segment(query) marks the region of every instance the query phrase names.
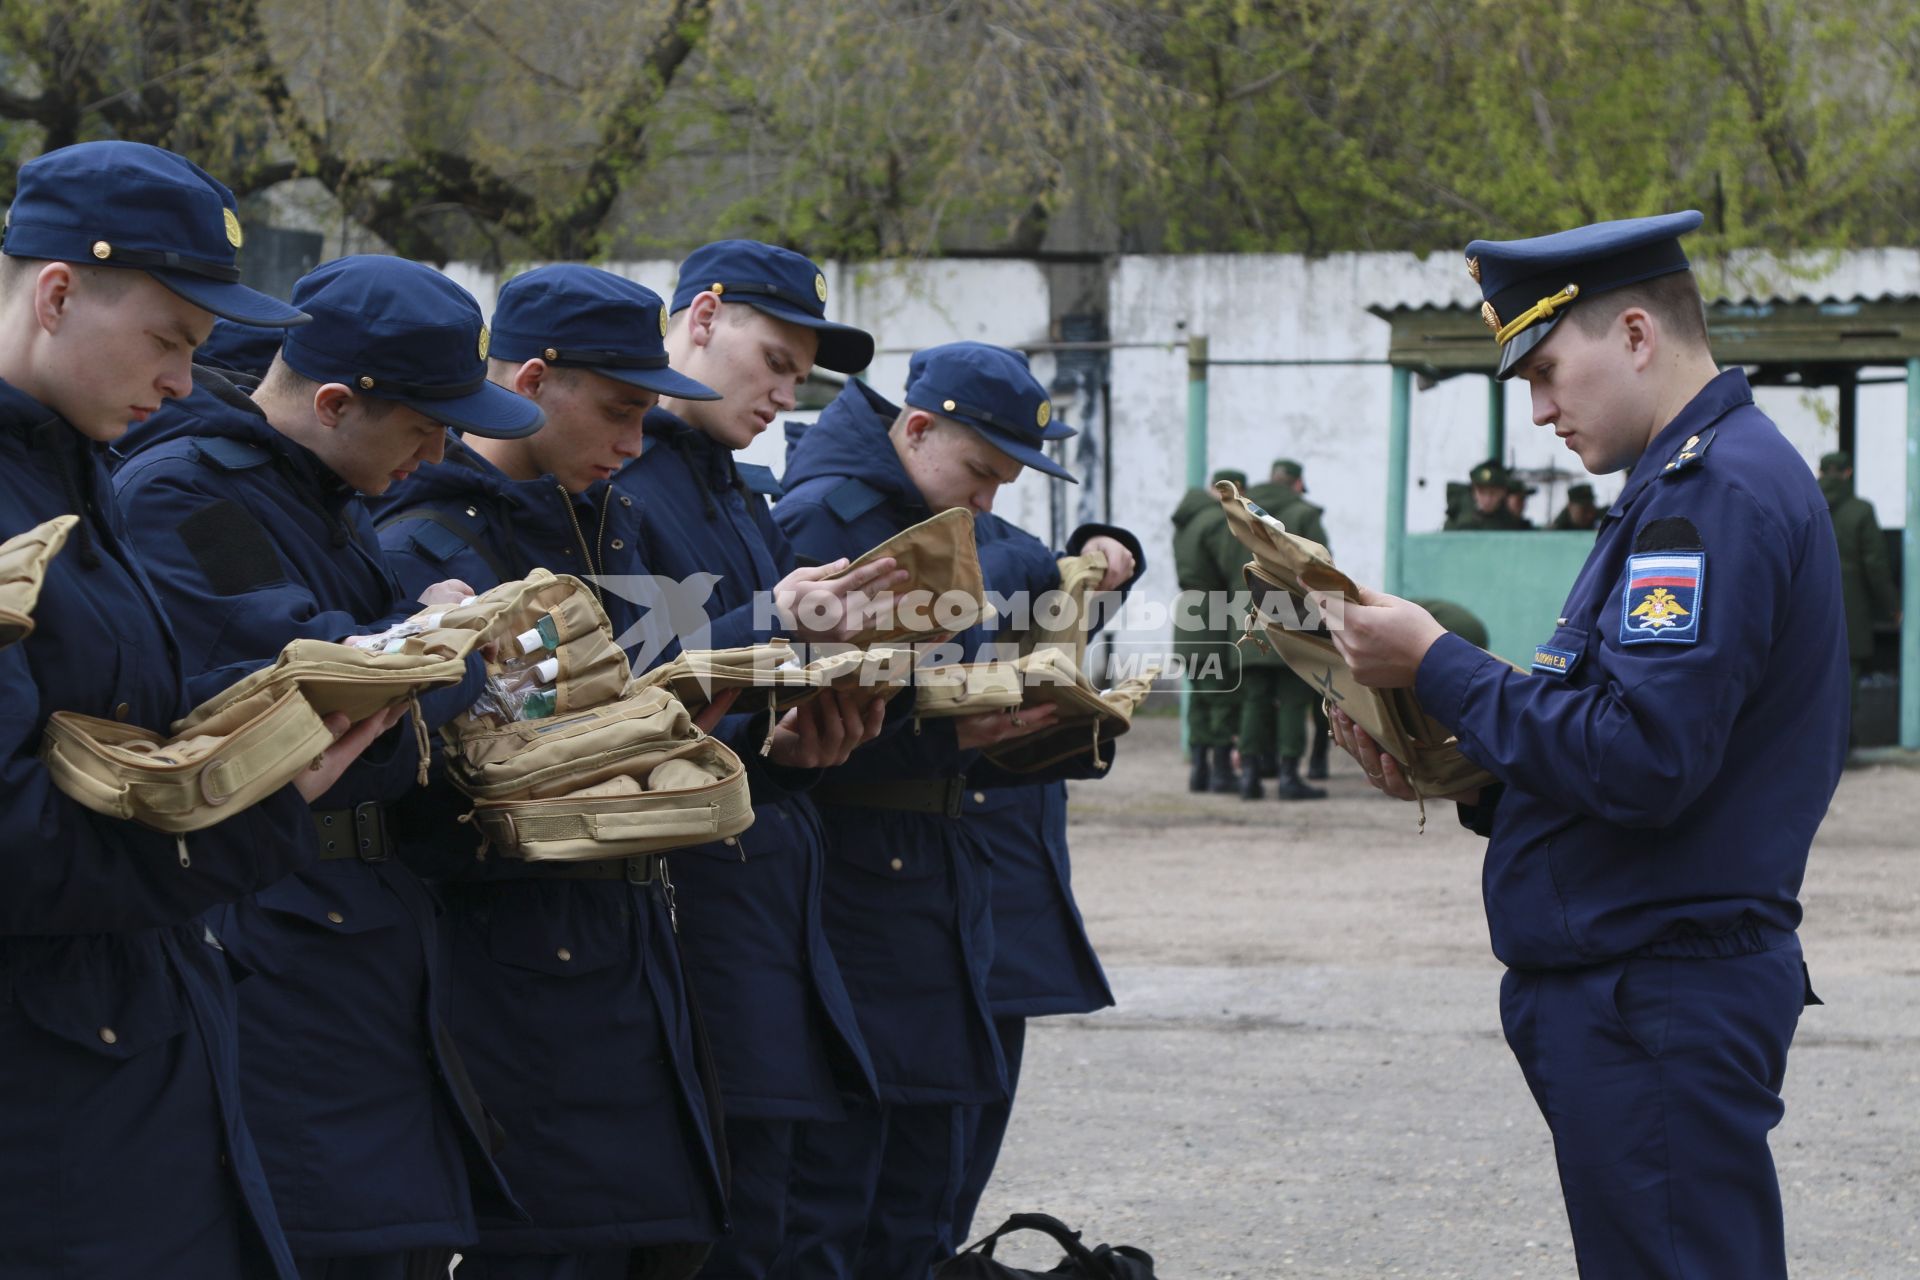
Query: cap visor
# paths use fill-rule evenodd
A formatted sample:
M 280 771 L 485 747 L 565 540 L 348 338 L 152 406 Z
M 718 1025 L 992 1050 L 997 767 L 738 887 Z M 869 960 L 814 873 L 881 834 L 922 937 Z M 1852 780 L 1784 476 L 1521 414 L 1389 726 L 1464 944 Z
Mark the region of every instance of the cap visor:
M 814 361 L 816 365 L 837 372 L 852 374 L 862 372 L 872 363 L 875 347 L 874 337 L 864 330 L 819 318 L 776 299 L 754 296 L 740 299 L 757 309 L 778 319 L 814 330 L 818 335 L 818 347 Z
M 669 368 L 657 369 L 640 369 L 588 366 L 592 372 L 613 380 L 678 399 L 694 401 L 716 401 L 724 398 L 721 393 L 700 382 Z
M 533 434 L 545 424 L 545 414 L 534 402 L 492 383 L 486 383 L 473 394 L 449 399 L 403 399 L 399 401 L 447 426 L 468 434 L 499 439 L 517 439 Z
M 981 428 L 971 421 L 962 420 L 992 446 L 1026 466 L 1071 483 L 1079 483 L 1076 476 L 1040 449 Z
M 187 272 L 151 270 L 147 273 L 179 296 L 221 318 L 239 323 L 272 328 L 285 328 L 307 323 L 311 316 L 275 298 L 237 283 L 216 281 Z
M 1530 326 L 1503 345 L 1496 380 L 1504 381 L 1512 377 L 1517 366 L 1529 353 L 1543 341 L 1557 324 L 1564 318 L 1564 314 L 1554 316 Z

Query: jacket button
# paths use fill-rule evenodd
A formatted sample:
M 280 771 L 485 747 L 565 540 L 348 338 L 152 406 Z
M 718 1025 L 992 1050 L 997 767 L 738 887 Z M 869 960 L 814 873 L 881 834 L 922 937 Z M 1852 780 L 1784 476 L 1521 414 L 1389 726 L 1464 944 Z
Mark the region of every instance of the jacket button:
M 904 866 L 904 861 L 897 857 L 892 859 L 889 864 L 892 870 L 897 871 L 901 871 Z
M 975 791 L 972 797 L 974 804 L 984 804 L 986 797 L 983 791 Z
M 626 495 L 621 495 L 619 499 L 620 502 L 623 507 L 631 507 L 632 501 L 630 497 Z
M 728 846 L 735 846 L 738 842 L 736 837 L 731 836 L 724 838 L 723 843 Z
M 624 549 L 624 541 L 617 538 L 610 541 L 610 547 L 616 551 Z
M 329 911 L 326 918 L 335 925 L 344 923 L 344 917 L 339 911 Z
M 114 709 L 113 716 L 118 721 L 125 722 L 129 720 L 131 713 L 131 708 L 129 703 L 122 701 Z
M 109 1045 L 117 1043 L 118 1037 L 116 1032 L 110 1027 L 102 1027 L 98 1030 L 98 1035 L 102 1042 Z
M 478 513 L 476 508 L 472 506 L 465 507 L 465 514 L 470 517 L 477 517 Z
M 556 951 L 556 955 L 559 960 L 563 962 L 570 962 L 572 958 L 572 953 L 568 947 L 561 947 Z

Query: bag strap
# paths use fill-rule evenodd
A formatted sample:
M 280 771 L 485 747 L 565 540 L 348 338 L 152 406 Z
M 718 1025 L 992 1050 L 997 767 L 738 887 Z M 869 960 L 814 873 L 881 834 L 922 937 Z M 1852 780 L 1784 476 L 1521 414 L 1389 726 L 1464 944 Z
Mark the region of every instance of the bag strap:
M 420 506 L 392 514 L 376 522 L 376 530 L 383 531 L 397 524 L 412 521 L 426 521 L 451 533 L 482 558 L 499 582 L 507 582 L 525 576 L 508 568 L 485 541 L 472 529 L 454 520 L 443 512 L 430 506 Z
M 1095 1280 L 1114 1280 L 1111 1267 L 1104 1259 L 1098 1257 L 1080 1241 L 1080 1234 L 1052 1215 L 1037 1213 L 1016 1213 L 1008 1218 L 999 1228 L 968 1248 L 968 1252 L 978 1251 L 983 1257 L 992 1258 L 996 1244 L 1004 1236 L 1023 1230 L 1035 1230 L 1051 1236 L 1062 1249 Z

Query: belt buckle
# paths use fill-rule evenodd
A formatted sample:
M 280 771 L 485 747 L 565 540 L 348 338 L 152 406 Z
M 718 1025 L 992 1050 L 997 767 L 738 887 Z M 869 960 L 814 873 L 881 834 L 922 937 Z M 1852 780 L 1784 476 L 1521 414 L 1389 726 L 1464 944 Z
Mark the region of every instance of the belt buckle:
M 352 810 L 356 852 L 361 861 L 369 863 L 383 863 L 390 857 L 383 805 L 377 801 L 366 801 L 355 805 Z
M 965 791 L 965 777 L 955 777 L 947 780 L 943 808 L 943 815 L 950 819 L 956 819 L 962 816 Z
M 650 883 L 658 877 L 659 855 L 638 855 L 625 859 L 625 879 L 629 884 L 642 885 Z

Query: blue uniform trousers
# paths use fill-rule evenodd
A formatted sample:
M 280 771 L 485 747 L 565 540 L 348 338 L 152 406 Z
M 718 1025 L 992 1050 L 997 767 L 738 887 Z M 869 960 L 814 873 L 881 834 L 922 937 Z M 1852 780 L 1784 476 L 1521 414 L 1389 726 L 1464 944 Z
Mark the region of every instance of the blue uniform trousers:
M 564 1254 L 495 1254 L 464 1258 L 454 1274 L 456 1280 L 628 1280 L 632 1250 L 621 1247 Z
M 794 1280 L 928 1280 L 933 1266 L 952 1252 L 948 1246 L 965 1163 L 966 1118 L 972 1108 L 956 1104 L 890 1104 L 850 1106 L 847 1120 L 836 1123 L 809 1123 L 798 1127 L 794 1165 L 799 1172 L 789 1200 L 786 1248 L 776 1274 Z
M 301 1280 L 447 1280 L 453 1249 L 437 1248 L 344 1257 L 295 1257 Z
M 997 1017 L 994 1022 L 1006 1062 L 1009 1095 L 1003 1100 L 969 1108 L 964 1119 L 965 1154 L 961 1186 L 954 1211 L 951 1238 L 945 1242 L 948 1253 L 957 1252 L 970 1238 L 978 1205 L 993 1173 L 1010 1120 L 1022 1064 L 1027 1021 L 1024 1017 Z
M 1759 1280 L 1786 1276 L 1781 1201 L 1767 1136 L 1784 1113 L 1779 1093 L 1806 986 L 1799 942 L 1787 934 L 1772 950 L 1720 958 L 1639 957 L 1573 970 L 1509 971 L 1502 980 L 1501 1007 L 1506 1036 L 1551 1132 L 1582 1280 L 1672 1280 L 1719 1277 Z
M 755 1280 L 774 1275 L 786 1230 L 789 1181 L 791 1177 L 795 1134 L 799 1126 L 794 1121 L 728 1115 L 724 1124 L 731 1174 L 728 1198 L 730 1229 L 715 1245 L 699 1273 L 700 1280 Z

